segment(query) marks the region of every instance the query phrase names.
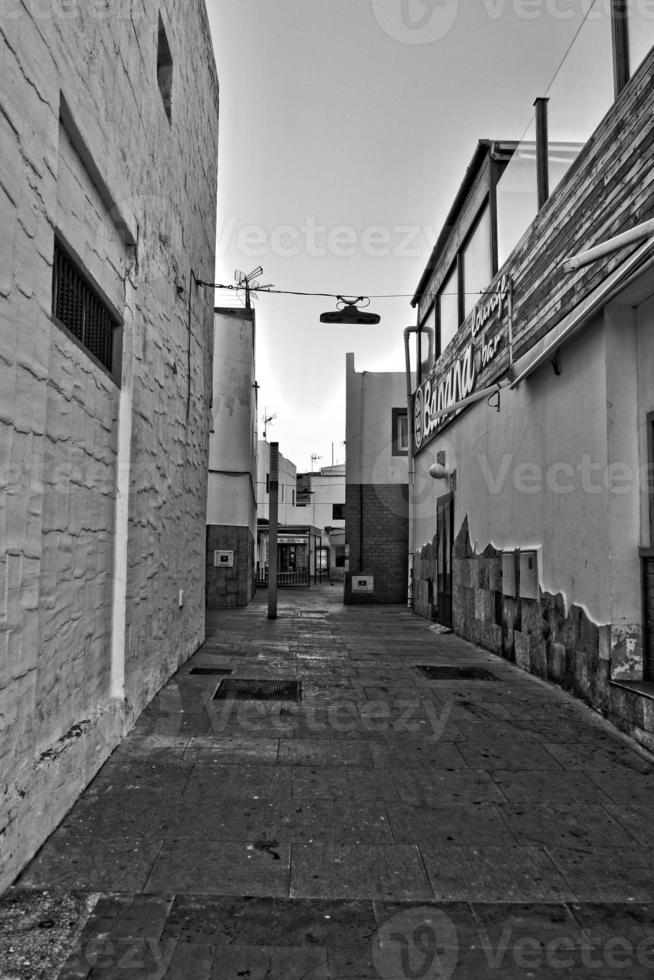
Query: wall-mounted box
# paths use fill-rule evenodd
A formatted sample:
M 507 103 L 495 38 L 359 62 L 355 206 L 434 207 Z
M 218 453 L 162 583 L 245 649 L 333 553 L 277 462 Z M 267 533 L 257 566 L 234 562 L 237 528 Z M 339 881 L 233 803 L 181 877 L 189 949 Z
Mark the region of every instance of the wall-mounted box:
M 353 593 L 372 593 L 374 589 L 374 576 L 356 575 L 352 575 L 351 586 Z
M 538 599 L 539 595 L 538 562 L 538 556 L 536 550 L 530 551 L 521 551 L 519 556 L 520 584 L 520 597 L 530 599 Z
M 221 567 L 232 568 L 234 564 L 234 550 L 216 550 L 214 553 L 214 567 Z
M 502 591 L 504 596 L 515 598 L 517 594 L 516 589 L 516 551 L 509 551 L 502 554 Z

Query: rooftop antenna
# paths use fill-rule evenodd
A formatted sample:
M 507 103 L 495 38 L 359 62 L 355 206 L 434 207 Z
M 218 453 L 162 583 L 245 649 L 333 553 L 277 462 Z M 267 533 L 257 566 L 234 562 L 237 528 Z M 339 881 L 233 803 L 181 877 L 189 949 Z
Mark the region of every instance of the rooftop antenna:
M 322 459 L 322 456 L 318 454 L 314 453 L 312 454 L 311 455 L 311 471 L 313 474 L 314 468 L 314 462 L 320 459 Z
M 264 426 L 263 437 L 265 442 L 267 435 L 267 428 L 268 424 L 272 424 L 273 420 L 277 418 L 277 414 L 267 415 L 267 408 L 264 408 L 264 415 L 263 420 Z
M 237 269 L 234 274 L 234 280 L 238 288 L 245 288 L 246 300 L 246 309 L 251 310 L 251 302 L 250 295 L 252 290 L 256 291 L 259 284 L 257 280 L 263 273 L 263 268 L 259 266 L 247 274 Z

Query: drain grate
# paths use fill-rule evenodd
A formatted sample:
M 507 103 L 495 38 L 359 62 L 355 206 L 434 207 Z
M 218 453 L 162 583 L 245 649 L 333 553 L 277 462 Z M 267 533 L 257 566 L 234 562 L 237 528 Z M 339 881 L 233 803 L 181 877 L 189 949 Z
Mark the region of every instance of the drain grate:
M 286 701 L 301 701 L 301 682 L 294 680 L 244 679 L 232 678 L 221 681 L 214 695 L 214 699 L 263 700 Z
M 232 673 L 232 669 L 228 669 L 212 667 L 195 667 L 189 671 L 190 674 L 203 675 L 229 675 Z
M 466 680 L 477 681 L 497 681 L 498 679 L 495 675 L 483 668 L 473 666 L 451 665 L 415 665 L 417 670 L 430 680 L 450 680 L 461 681 Z

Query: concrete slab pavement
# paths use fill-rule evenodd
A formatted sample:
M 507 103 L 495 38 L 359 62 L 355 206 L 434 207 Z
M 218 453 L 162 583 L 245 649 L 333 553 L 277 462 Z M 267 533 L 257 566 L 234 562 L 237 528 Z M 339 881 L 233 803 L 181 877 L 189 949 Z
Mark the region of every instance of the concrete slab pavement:
M 340 588 L 326 586 L 280 593 L 278 620 L 267 620 L 264 593 L 247 608 L 209 613 L 207 642 L 162 690 L 53 835 L 0 903 L 0 978 L 14 978 L 251 978 L 362 978 L 649 977 L 654 975 L 654 766 L 651 759 L 582 704 L 504 661 L 416 617 L 404 607 L 342 607 Z M 299 681 L 301 701 L 215 700 L 216 689 L 225 680 Z M 423 664 L 485 668 L 493 680 L 431 680 L 416 668 Z M 69 909 L 63 924 L 51 909 Z

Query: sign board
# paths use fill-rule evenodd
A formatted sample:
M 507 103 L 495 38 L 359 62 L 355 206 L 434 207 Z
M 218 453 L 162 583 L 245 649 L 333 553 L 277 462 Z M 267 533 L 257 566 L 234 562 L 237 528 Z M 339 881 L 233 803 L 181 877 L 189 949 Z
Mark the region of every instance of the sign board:
M 234 550 L 216 550 L 214 553 L 214 567 L 233 567 L 234 563 Z
M 372 593 L 374 590 L 374 576 L 359 575 L 353 574 L 351 581 L 351 588 L 353 593 Z
M 416 453 L 433 438 L 450 416 L 445 414 L 432 419 L 433 415 L 470 396 L 475 389 L 478 376 L 494 361 L 505 339 L 502 320 L 509 314 L 512 283 L 509 275 L 503 275 L 491 290 L 484 295 L 460 329 L 460 334 L 467 333 L 467 344 L 461 349 L 459 357 L 448 365 L 446 371 L 436 363 L 429 376 L 415 391 L 413 403 L 414 446 Z
M 307 545 L 307 535 L 278 535 L 277 540 L 277 544 L 294 545 Z

